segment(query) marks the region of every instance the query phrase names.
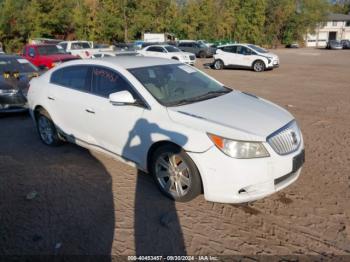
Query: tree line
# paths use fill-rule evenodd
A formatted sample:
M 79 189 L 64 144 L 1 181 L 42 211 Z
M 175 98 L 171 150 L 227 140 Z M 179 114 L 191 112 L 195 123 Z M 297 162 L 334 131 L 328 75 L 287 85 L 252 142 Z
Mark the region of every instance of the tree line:
M 115 41 L 126 42 L 141 39 L 144 32 L 165 32 L 174 33 L 179 39 L 188 39 L 227 40 L 253 43 L 263 45 L 275 45 L 281 43 L 285 44 L 295 41 L 302 40 L 306 32 L 314 30 L 318 23 L 324 21 L 327 15 L 335 5 L 330 5 L 328 0 L 0 0 L 0 40 L 9 51 L 18 51 L 29 39 L 40 37 L 67 39 L 83 39 L 107 43 Z M 337 8 L 345 12 L 348 7 L 348 3 L 336 4 Z

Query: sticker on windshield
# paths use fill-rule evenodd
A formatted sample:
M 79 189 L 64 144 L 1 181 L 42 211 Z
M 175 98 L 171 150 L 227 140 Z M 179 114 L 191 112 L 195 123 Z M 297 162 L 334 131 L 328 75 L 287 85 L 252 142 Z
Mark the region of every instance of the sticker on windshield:
M 29 61 L 25 59 L 17 59 L 18 62 L 22 64 L 29 63 Z
M 193 73 L 197 72 L 195 69 L 189 66 L 185 65 L 178 66 L 179 69 L 181 69 L 186 72 L 190 74 Z

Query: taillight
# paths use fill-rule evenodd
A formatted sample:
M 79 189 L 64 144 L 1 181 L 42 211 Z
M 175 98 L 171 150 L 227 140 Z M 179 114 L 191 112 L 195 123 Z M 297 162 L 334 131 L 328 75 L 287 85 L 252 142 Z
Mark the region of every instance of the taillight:
M 85 51 L 86 56 L 89 57 L 90 55 L 91 54 L 87 51 Z

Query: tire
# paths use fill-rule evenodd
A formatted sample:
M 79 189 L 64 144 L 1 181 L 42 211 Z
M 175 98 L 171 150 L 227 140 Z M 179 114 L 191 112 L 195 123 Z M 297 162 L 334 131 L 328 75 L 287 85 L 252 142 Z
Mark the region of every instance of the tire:
M 206 52 L 202 51 L 200 51 L 198 55 L 200 59 L 201 58 L 206 58 Z
M 187 202 L 197 197 L 202 191 L 202 183 L 198 169 L 193 161 L 183 149 L 171 144 L 158 147 L 152 154 L 150 166 L 150 170 L 160 190 L 168 197 L 173 200 L 180 202 Z
M 36 113 L 36 124 L 38 133 L 41 140 L 45 145 L 52 146 L 56 146 L 61 145 L 63 141 L 59 138 L 59 135 L 56 128 L 49 115 L 45 110 L 41 110 Z
M 258 60 L 254 62 L 253 66 L 253 70 L 256 72 L 261 72 L 265 71 L 265 64 L 262 60 Z
M 219 60 L 215 60 L 214 63 L 214 69 L 218 70 L 222 70 L 224 68 L 224 64 L 222 60 L 218 59 Z

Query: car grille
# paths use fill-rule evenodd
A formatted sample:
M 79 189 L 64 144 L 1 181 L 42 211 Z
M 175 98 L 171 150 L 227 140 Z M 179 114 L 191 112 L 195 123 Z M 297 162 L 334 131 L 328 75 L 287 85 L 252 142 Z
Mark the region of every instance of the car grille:
M 295 121 L 292 121 L 292 122 L 285 126 L 280 129 L 268 137 L 267 141 L 270 145 L 276 152 L 277 153 L 281 155 L 285 155 L 291 153 L 295 151 L 299 148 L 301 141 L 301 134 L 299 129 Z
M 188 56 L 190 57 L 190 60 L 195 60 L 195 56 L 193 55 Z

